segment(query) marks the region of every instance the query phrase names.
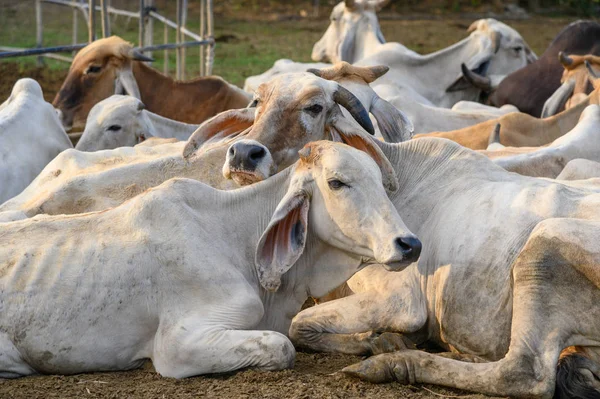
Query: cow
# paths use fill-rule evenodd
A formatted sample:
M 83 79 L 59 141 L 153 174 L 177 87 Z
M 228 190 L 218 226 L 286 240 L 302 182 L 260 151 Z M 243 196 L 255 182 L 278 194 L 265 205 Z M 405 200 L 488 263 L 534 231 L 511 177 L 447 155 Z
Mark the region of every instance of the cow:
M 52 104 L 61 111 L 61 119 L 66 129 L 82 129 L 91 108 L 97 103 L 113 94 L 124 94 L 120 91 L 138 98 L 146 105 L 148 110 L 161 116 L 183 122 L 198 124 L 224 110 L 242 108 L 248 104 L 250 96 L 242 90 L 215 76 L 198 78 L 190 81 L 176 81 L 143 63 L 151 60 L 134 49 L 132 45 L 119 37 L 112 37 L 96 40 L 78 52 L 72 63 L 67 76 Z
M 26 78 L 17 81 L 14 86 L 8 99 L 0 105 L 0 203 L 5 201 L 20 193 L 40 172 L 48 163 L 62 151 L 72 147 L 71 143 L 59 120 L 55 111 L 51 105 L 44 100 L 41 86 L 34 80 Z
M 306 309 L 293 319 L 289 334 L 296 347 L 320 351 L 365 355 L 380 354 L 342 370 L 346 374 L 374 382 L 395 381 L 408 384 L 422 383 L 442 385 L 496 396 L 594 398 L 600 396 L 600 352 L 597 347 L 600 340 L 600 282 L 598 278 L 600 222 L 600 193 L 567 186 L 554 180 L 529 177 L 507 172 L 486 157 L 450 141 L 436 138 L 426 138 L 398 144 L 377 142 L 397 173 L 400 190 L 390 197 L 408 227 L 424 244 L 419 260 L 398 273 L 388 273 L 370 265 L 347 282 L 354 294 Z M 447 353 L 433 354 L 411 348 L 422 344 L 437 347 Z M 575 352 L 560 353 L 567 347 L 576 347 Z
M 99 102 L 91 109 L 86 122 L 85 129 L 75 148 L 81 151 L 95 151 L 118 148 L 124 146 L 134 146 L 152 137 L 167 138 L 174 138 L 181 141 L 186 140 L 200 125 L 188 124 L 162 117 L 145 109 L 145 105 L 138 99 L 132 96 L 114 95 Z
M 600 140 L 600 105 L 589 105 L 582 114 L 578 123 L 572 130 L 546 146 L 538 147 L 508 147 L 491 151 L 482 151 L 482 153 L 490 158 L 498 165 L 509 171 L 529 176 L 555 178 L 561 173 L 569 161 L 580 158 L 595 161 L 600 161 Z
M 504 146 L 519 147 L 527 146 L 534 147 L 545 145 L 555 140 L 574 128 L 587 105 L 600 104 L 600 80 L 592 69 L 588 68 L 589 77 L 595 89 L 586 99 L 575 106 L 556 115 L 542 119 L 536 118 L 524 113 L 512 113 L 466 128 L 445 132 L 436 132 L 428 134 L 418 134 L 413 137 L 417 139 L 428 137 L 448 138 L 468 148 L 482 150 L 487 148 L 490 134 L 499 123 L 501 126 L 500 141 Z
M 556 37 L 538 60 L 512 73 L 494 87 L 494 83 L 486 77 L 477 76 L 467 69 L 465 76 L 467 80 L 486 92 L 493 91 L 488 99 L 488 103 L 498 107 L 508 104 L 515 105 L 521 112 L 540 118 L 545 101 L 559 88 L 563 69 L 558 57 L 560 51 L 570 55 L 575 54 L 583 55 L 588 54 L 600 55 L 600 24 L 593 21 L 577 21 L 564 28 Z
M 577 158 L 579 159 L 574 159 L 568 162 L 564 168 L 556 178 L 558 180 L 574 180 L 595 179 L 600 178 L 600 162 L 598 162 L 586 159 L 581 159 Z
M 292 164 L 297 159 L 281 160 L 302 148 L 307 142 L 330 138 L 330 131 L 334 129 L 341 141 L 345 136 L 342 132 L 349 129 L 355 118 L 362 126 L 355 129 L 374 131 L 366 110 L 357 97 L 369 102 L 370 108 L 381 109 L 380 127 L 396 141 L 410 139 L 410 126 L 402 124 L 403 118 L 395 108 L 376 102 L 384 102 L 372 96 L 372 91 L 364 81 L 361 85 L 355 75 L 351 88 L 356 92 L 356 97 L 336 82 L 323 79 L 307 72 L 298 74 L 283 75 L 263 87 L 265 97 L 256 99 L 255 108 L 226 111 L 203 123 L 187 142 L 173 143 L 151 146 L 126 147 L 90 153 L 73 150 L 65 151 L 46 167 L 23 193 L 0 206 L 0 222 L 32 217 L 39 214 L 71 214 L 102 210 L 116 206 L 172 177 L 183 177 L 195 179 L 220 189 L 231 189 L 264 179 Z M 259 142 L 247 147 L 246 155 L 253 155 L 251 173 L 235 173 L 227 177 L 241 177 L 236 181 L 223 177 L 222 170 L 227 154 L 236 152 L 229 146 L 239 141 L 253 138 L 262 130 L 274 158 Z M 372 79 L 379 70 L 375 68 L 359 69 L 365 79 Z M 348 109 L 349 117 L 344 117 L 339 110 L 339 104 Z
M 111 210 L 77 215 L 50 216 L 3 224 L 0 234 L 3 243 L 0 253 L 0 296 L 3 306 L 3 321 L 0 336 L 0 378 L 11 378 L 35 374 L 65 374 L 137 368 L 149 357 L 160 375 L 178 378 L 255 367 L 265 370 L 278 370 L 294 366 L 295 349 L 286 336 L 293 314 L 297 313 L 308 295 L 325 293 L 370 263 L 378 263 L 390 270 L 400 269 L 419 257 L 421 243 L 405 226 L 387 196 L 383 182 L 394 182 L 395 176 L 382 176 L 392 170 L 380 150 L 370 141 L 371 155 L 338 143 L 318 142 L 307 145 L 300 153 L 300 160 L 291 168 L 257 186 L 227 193 L 190 179 L 173 179 Z
M 587 95 L 594 89 L 589 81 L 587 69 L 585 63 L 587 61 L 596 68 L 600 68 L 600 57 L 592 55 L 577 56 L 577 55 L 569 56 L 559 51 L 559 58 L 564 68 L 563 74 L 561 78 L 561 85 L 545 103 L 543 108 L 541 117 L 544 118 L 554 115 L 562 109 L 568 109 L 576 105 L 585 99 Z

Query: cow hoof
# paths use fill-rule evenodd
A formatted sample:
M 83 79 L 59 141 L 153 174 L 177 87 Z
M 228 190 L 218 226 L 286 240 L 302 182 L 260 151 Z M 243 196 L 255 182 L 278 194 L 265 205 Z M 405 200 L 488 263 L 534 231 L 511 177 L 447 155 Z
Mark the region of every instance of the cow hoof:
M 384 332 L 384 333 L 378 335 L 372 339 L 371 344 L 371 353 L 374 355 L 393 352 L 401 350 L 410 349 L 415 349 L 415 344 L 402 335 L 397 333 Z

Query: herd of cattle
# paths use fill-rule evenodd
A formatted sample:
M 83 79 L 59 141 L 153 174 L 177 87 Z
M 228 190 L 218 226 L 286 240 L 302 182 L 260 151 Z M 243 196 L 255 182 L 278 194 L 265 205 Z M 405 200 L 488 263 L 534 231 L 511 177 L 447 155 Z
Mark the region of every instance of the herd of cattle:
M 600 24 L 582 20 L 566 26 L 538 59 L 517 31 L 494 19 L 475 20 L 463 41 L 425 56 L 396 43 L 385 43 L 376 14 L 386 1 L 346 1 L 333 8 L 329 27 L 313 48 L 313 64 L 281 60 L 262 75 L 247 78 L 244 91 L 215 76 L 179 83 L 147 66 L 149 59 L 119 37 L 96 40 L 78 53 L 53 104 L 45 103 L 39 83 L 27 78 L 17 81 L 9 98 L 0 107 L 0 379 L 43 373 L 63 374 L 136 368 L 150 358 L 159 374 L 178 378 L 254 367 L 271 371 L 294 366 L 295 348 L 373 356 L 342 371 L 346 374 L 373 382 L 430 383 L 492 395 L 518 397 L 600 398 L 600 72 Z M 318 305 L 299 311 L 307 298 L 314 297 Z M 66 133 L 83 128 L 81 136 Z

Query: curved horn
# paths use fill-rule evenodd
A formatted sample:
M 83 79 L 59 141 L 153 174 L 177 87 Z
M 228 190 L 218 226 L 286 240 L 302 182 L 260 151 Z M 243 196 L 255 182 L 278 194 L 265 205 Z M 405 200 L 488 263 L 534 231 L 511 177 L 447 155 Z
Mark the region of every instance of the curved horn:
M 570 67 L 573 63 L 573 59 L 571 59 L 568 55 L 561 51 L 558 53 L 558 57 L 561 64 L 562 64 L 564 68 L 569 69 L 568 67 Z
M 338 87 L 333 96 L 334 101 L 348 110 L 353 117 L 366 131 L 372 135 L 374 135 L 374 129 L 368 113 L 360 101 L 349 91 L 340 85 Z
M 311 73 L 317 76 L 318 77 L 322 77 L 321 75 L 321 71 L 318 69 L 314 68 L 310 68 L 306 70 L 306 72 Z
M 471 24 L 467 30 L 467 33 L 471 33 L 476 30 L 478 29 L 478 27 L 480 20 L 476 20 Z
M 596 72 L 595 72 L 591 66 L 590 62 L 586 60 L 585 63 L 586 68 L 590 76 L 593 80 L 600 78 Z
M 384 75 L 388 72 L 390 68 L 388 66 L 382 65 L 379 65 L 370 67 L 369 68 L 373 74 L 374 78 L 373 80 L 375 80 Z
M 488 142 L 488 146 L 492 144 L 496 143 L 500 144 L 500 136 L 501 124 L 499 123 L 497 123 L 494 128 L 494 129 L 490 135 L 489 141 Z
M 544 104 L 541 115 L 541 118 L 546 118 L 556 114 L 564 107 L 566 103 L 573 93 L 576 83 L 574 79 L 570 79 L 565 82 L 548 98 Z
M 493 91 L 493 86 L 490 78 L 485 76 L 480 75 L 472 71 L 462 62 L 461 68 L 463 75 L 468 82 L 474 86 L 481 89 L 485 91 Z
M 156 61 L 152 58 L 144 55 L 137 49 L 132 49 L 131 54 L 130 52 L 130 57 L 132 60 L 139 61 L 151 62 Z

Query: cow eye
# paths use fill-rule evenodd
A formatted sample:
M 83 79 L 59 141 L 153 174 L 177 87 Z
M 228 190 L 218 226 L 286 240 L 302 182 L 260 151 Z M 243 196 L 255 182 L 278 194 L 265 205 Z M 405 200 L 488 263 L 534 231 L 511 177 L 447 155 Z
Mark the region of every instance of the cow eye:
M 97 65 L 90 65 L 87 69 L 85 73 L 87 74 L 92 73 L 97 73 L 101 71 L 102 67 Z
M 119 125 L 113 125 L 109 126 L 107 130 L 112 131 L 117 131 L 121 129 L 121 126 Z
M 333 179 L 328 181 L 328 185 L 331 190 L 338 190 L 344 187 L 347 187 L 348 185 L 337 179 Z
M 518 53 L 523 50 L 523 48 L 519 46 L 518 47 L 514 47 L 513 50 Z
M 310 106 L 305 108 L 304 110 L 314 115 L 320 114 L 324 107 L 319 104 L 314 104 Z
M 259 99 L 258 101 L 258 99 L 254 99 L 250 104 L 248 107 L 249 108 L 253 108 L 257 107 Z

